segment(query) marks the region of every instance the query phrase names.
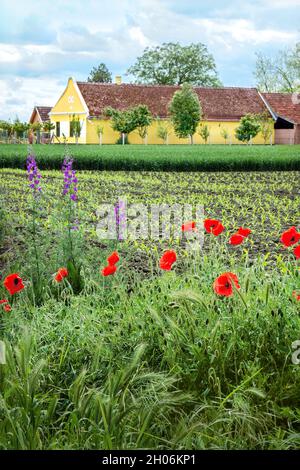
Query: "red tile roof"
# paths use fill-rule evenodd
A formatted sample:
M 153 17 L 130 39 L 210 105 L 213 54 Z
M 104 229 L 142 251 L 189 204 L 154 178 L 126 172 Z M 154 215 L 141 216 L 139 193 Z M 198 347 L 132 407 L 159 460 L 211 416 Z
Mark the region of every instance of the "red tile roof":
M 290 93 L 262 93 L 262 94 L 269 104 L 271 108 L 275 114 L 281 117 L 291 121 L 295 123 L 300 124 L 300 95 L 297 96 Z
M 37 106 L 36 108 L 43 122 L 51 120 L 50 119 L 49 114 L 52 108 L 53 107 L 43 106 Z
M 146 104 L 154 116 L 166 117 L 168 114 L 168 105 L 173 95 L 181 87 L 177 86 L 151 85 L 111 84 L 76 82 L 86 103 L 91 116 L 97 116 L 101 115 L 105 107 L 110 106 L 117 109 L 123 109 L 140 104 Z M 204 117 L 209 120 L 238 120 L 247 113 L 260 113 L 265 110 L 265 106 L 260 96 L 255 88 L 212 88 L 194 87 L 201 103 Z
M 30 120 L 29 122 L 32 123 L 34 119 L 37 112 L 38 112 L 42 122 L 49 121 L 50 119 L 49 114 L 52 108 L 47 106 L 35 106 L 31 115 Z

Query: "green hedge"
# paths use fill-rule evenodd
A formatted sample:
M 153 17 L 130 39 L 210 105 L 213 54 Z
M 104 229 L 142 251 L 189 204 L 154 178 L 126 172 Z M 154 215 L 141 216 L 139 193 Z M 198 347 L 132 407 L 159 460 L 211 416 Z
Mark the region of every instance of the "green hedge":
M 82 170 L 109 170 L 114 171 L 129 170 L 162 171 L 260 171 L 280 170 L 291 171 L 300 170 L 300 145 L 286 146 L 252 146 L 240 145 L 236 146 L 222 145 L 171 145 L 167 146 L 151 145 L 147 146 L 141 145 L 127 145 L 123 146 L 117 145 L 70 145 L 68 149 L 75 160 L 75 168 Z M 64 145 L 34 145 L 33 150 L 41 169 L 60 169 L 64 157 L 65 151 Z M 1 144 L 0 149 L 0 168 L 24 168 L 28 149 L 26 145 L 9 145 Z

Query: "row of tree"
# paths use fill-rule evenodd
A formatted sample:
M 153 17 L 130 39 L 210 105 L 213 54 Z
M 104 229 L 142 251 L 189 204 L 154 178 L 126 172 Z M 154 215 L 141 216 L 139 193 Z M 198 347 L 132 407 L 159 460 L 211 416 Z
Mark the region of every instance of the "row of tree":
M 218 76 L 215 61 L 212 55 L 204 44 L 200 43 L 183 46 L 178 43 L 164 43 L 161 45 L 145 49 L 143 53 L 127 71 L 126 75 L 130 75 L 136 83 L 167 85 L 181 85 L 185 82 L 195 86 L 214 87 L 223 86 Z M 292 92 L 299 91 L 300 81 L 300 42 L 293 47 L 279 52 L 274 56 L 268 56 L 258 51 L 254 74 L 257 88 L 264 92 Z M 93 67 L 87 81 L 108 83 L 112 82 L 112 75 L 105 64 L 101 63 L 98 67 Z
M 49 134 L 54 129 L 54 125 L 49 121 L 43 123 L 36 122 L 31 124 L 26 122 L 21 122 L 17 117 L 13 122 L 1 120 L 0 123 L 0 131 L 9 139 L 21 139 L 28 136 L 32 134 L 39 135 L 43 132 Z
M 207 125 L 201 122 L 203 116 L 201 104 L 197 95 L 190 84 L 184 83 L 179 91 L 175 92 L 168 108 L 171 122 L 176 136 L 180 138 L 189 138 L 192 145 L 195 133 L 198 132 L 206 144 L 210 135 L 210 131 Z M 137 130 L 139 135 L 146 144 L 148 129 L 153 119 L 151 113 L 146 105 L 140 105 L 124 110 L 119 110 L 109 107 L 104 110 L 104 117 L 110 117 L 112 128 L 121 134 L 120 141 L 124 144 L 127 140 L 130 133 Z M 235 135 L 238 140 L 249 143 L 260 131 L 266 144 L 269 140 L 273 131 L 273 122 L 268 113 L 266 112 L 258 115 L 254 115 L 248 114 L 241 119 L 239 125 L 235 131 Z M 157 130 L 158 137 L 167 142 L 170 131 L 168 123 L 160 120 Z M 225 128 L 221 128 L 220 132 L 226 144 L 229 138 L 229 131 Z M 102 141 L 103 127 L 98 127 L 98 133 L 100 144 Z

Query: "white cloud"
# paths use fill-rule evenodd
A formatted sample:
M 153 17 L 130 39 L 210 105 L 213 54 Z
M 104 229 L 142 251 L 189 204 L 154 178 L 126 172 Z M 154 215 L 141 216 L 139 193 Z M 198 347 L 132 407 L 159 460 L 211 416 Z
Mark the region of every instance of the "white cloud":
M 281 44 L 282 42 L 289 43 L 297 40 L 297 33 L 292 31 L 271 29 L 269 28 L 262 29 L 260 28 L 256 28 L 252 21 L 243 19 L 226 20 L 214 19 L 197 19 L 192 21 L 199 27 L 203 28 L 207 36 L 213 38 L 217 38 L 232 47 L 237 43 L 247 43 L 257 45 L 268 43 L 277 43 Z
M 28 120 L 33 108 L 35 105 L 54 106 L 60 94 L 63 90 L 65 85 L 58 79 L 54 80 L 50 77 L 45 77 L 43 78 L 18 78 L 11 80 L 0 80 L 0 107 L 2 111 L 1 118 L 7 119 L 12 118 L 13 120 L 17 114 L 21 119 Z
M 34 0 L 27 0 L 25 9 L 22 0 L 2 0 L 0 24 L 0 117 L 18 114 L 26 120 L 34 104 L 54 104 L 70 75 L 80 80 L 85 79 L 92 67 L 100 62 L 105 62 L 113 73 L 122 74 L 142 52 L 145 47 L 173 41 L 187 44 L 191 42 L 201 42 L 208 45 L 209 50 L 213 54 L 225 85 L 251 85 L 254 56 L 254 52 L 260 49 L 269 53 L 294 44 L 299 38 L 299 23 L 296 19 L 299 12 L 300 0 L 256 0 L 249 2 L 234 0 L 227 2 L 216 0 L 206 3 L 193 0 L 184 3 L 177 0 L 85 0 L 84 4 L 78 0 L 43 1 L 43 8 L 37 9 Z

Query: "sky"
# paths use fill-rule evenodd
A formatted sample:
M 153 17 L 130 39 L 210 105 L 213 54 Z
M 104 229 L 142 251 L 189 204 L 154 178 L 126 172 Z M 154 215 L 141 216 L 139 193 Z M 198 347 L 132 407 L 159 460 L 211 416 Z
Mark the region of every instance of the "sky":
M 35 105 L 54 106 L 65 86 L 70 75 L 79 81 L 86 80 L 92 67 L 104 61 L 114 76 L 121 75 L 123 82 L 130 82 L 131 78 L 125 73 L 145 48 L 158 45 L 164 42 L 179 42 L 184 45 L 199 42 L 206 44 L 215 59 L 219 76 L 224 86 L 255 86 L 254 69 L 257 50 L 269 55 L 275 55 L 277 51 L 294 46 L 300 37 L 300 0 L 261 0 L 245 1 L 231 0 L 227 1 L 215 0 L 70 0 L 0 0 L 0 119 L 13 119 L 17 116 L 27 122 Z

